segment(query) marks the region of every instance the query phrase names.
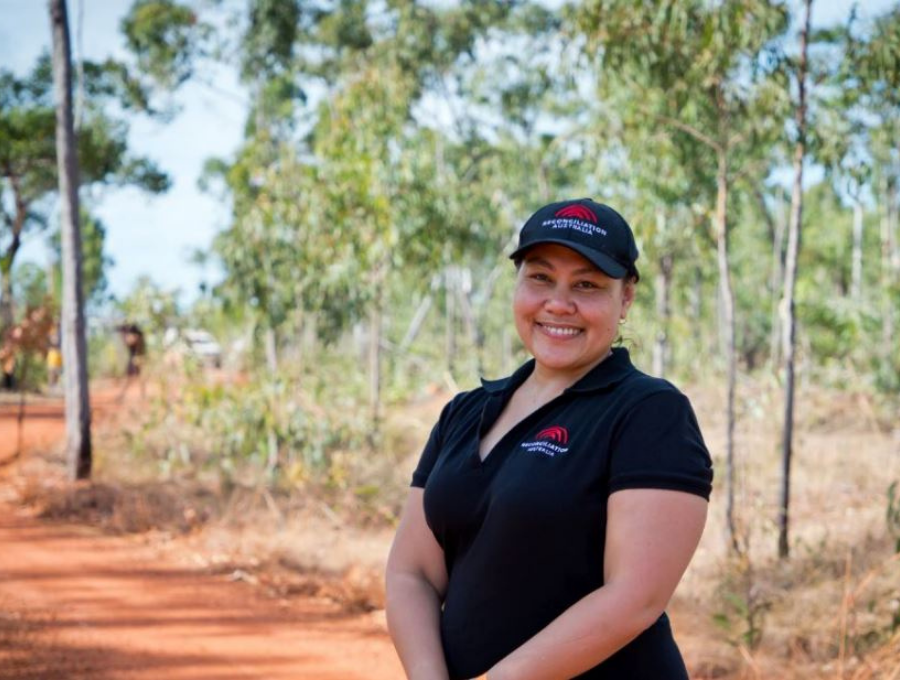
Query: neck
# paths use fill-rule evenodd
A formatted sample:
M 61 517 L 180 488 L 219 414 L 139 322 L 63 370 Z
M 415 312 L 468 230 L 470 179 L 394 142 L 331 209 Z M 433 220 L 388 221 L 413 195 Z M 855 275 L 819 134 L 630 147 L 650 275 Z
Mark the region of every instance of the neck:
M 612 355 L 611 347 L 599 360 L 585 367 L 570 371 L 560 371 L 537 364 L 525 384 L 529 384 L 532 391 L 538 394 L 554 396 L 577 383 L 584 376 Z

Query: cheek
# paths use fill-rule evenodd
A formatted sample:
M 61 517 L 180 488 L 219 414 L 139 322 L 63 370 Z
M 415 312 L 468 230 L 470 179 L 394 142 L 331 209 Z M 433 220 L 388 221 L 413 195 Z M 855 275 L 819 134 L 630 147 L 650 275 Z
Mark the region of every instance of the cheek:
M 620 315 L 623 308 L 619 305 L 611 304 L 603 308 L 592 310 L 588 321 L 589 325 L 597 330 L 604 335 L 617 334 L 618 330 Z
M 540 303 L 533 294 L 528 291 L 527 287 L 520 284 L 516 288 L 513 296 L 512 305 L 513 315 L 516 327 L 520 333 L 526 328 L 530 326 L 532 320 Z
M 522 316 L 527 313 L 527 306 L 526 297 L 522 291 L 521 286 L 517 286 L 514 293 L 512 301 L 512 310 L 514 318 L 517 324 Z

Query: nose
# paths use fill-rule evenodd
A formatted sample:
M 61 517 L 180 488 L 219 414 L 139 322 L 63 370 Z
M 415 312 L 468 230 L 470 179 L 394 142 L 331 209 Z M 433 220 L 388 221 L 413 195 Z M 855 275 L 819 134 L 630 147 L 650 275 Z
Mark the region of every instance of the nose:
M 544 304 L 546 311 L 552 314 L 561 316 L 574 314 L 576 310 L 576 306 L 569 292 L 564 287 L 556 287 L 549 295 Z

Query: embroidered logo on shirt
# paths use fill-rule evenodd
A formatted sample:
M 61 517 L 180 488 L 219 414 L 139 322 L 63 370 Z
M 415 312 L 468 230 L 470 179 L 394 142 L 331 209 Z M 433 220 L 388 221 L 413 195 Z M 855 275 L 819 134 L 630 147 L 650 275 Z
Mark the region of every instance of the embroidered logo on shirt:
M 536 436 L 534 440 L 521 443 L 521 447 L 528 451 L 540 453 L 552 457 L 563 454 L 568 452 L 568 447 L 564 446 L 568 441 L 569 436 L 566 428 L 562 426 L 552 426 L 539 432 Z

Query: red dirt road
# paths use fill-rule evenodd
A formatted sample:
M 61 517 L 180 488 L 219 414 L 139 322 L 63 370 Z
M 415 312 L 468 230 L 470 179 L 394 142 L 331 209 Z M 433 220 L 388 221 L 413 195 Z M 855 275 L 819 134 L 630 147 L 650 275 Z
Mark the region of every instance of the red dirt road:
M 10 500 L 11 466 L 2 464 L 16 451 L 15 405 L 0 404 L 0 525 L 0 679 L 141 680 L 241 680 L 249 678 L 331 680 L 391 680 L 404 677 L 379 616 L 347 614 L 326 599 L 307 598 L 280 603 L 262 595 L 245 583 L 179 565 L 139 536 L 107 536 L 90 527 L 38 520 Z M 25 423 L 24 452 L 57 443 L 63 433 L 61 404 L 52 402 L 31 407 Z M 100 410 L 112 408 L 110 400 Z

